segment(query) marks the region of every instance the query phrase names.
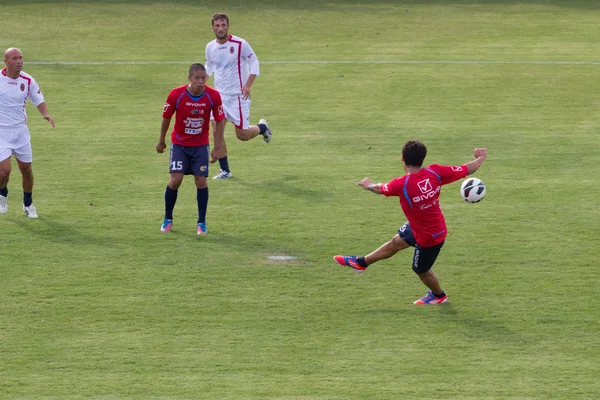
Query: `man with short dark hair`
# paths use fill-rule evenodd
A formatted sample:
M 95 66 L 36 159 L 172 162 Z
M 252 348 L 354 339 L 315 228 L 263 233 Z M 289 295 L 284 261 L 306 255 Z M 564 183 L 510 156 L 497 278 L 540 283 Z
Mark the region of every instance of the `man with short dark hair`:
M 206 63 L 207 73 L 210 77 L 214 72 L 214 86 L 219 92 L 222 98 L 226 119 L 234 124 L 237 138 L 243 141 L 247 141 L 261 135 L 266 143 L 270 143 L 272 134 L 265 119 L 261 119 L 257 125 L 250 125 L 251 87 L 259 73 L 259 61 L 254 51 L 244 39 L 228 33 L 229 25 L 229 17 L 224 14 L 214 14 L 211 21 L 215 39 L 206 45 Z M 220 172 L 212 179 L 226 179 L 232 176 L 229 166 L 226 148 L 223 157 L 219 158 Z
M 23 63 L 23 57 L 21 51 L 16 48 L 8 48 L 4 54 L 4 62 L 7 67 L 0 72 L 0 214 L 6 214 L 8 210 L 8 190 L 7 186 L 11 171 L 11 155 L 15 157 L 22 176 L 23 200 L 23 209 L 27 218 L 38 218 L 37 210 L 33 204 L 32 195 L 34 180 L 32 168 L 33 159 L 30 135 L 27 125 L 27 118 L 25 107 L 28 98 L 43 116 L 54 128 L 55 122 L 50 115 L 42 93 L 35 79 L 30 75 L 22 71 Z
M 197 234 L 202 235 L 207 234 L 206 215 L 208 200 L 208 190 L 206 178 L 208 176 L 209 152 L 211 157 L 210 163 L 215 162 L 222 154 L 224 144 L 223 135 L 225 120 L 221 99 L 219 92 L 205 84 L 208 78 L 205 67 L 200 63 L 190 65 L 188 77 L 189 84 L 175 88 L 169 94 L 164 109 L 159 139 L 156 149 L 158 153 L 163 153 L 167 147 L 165 139 L 173 114 L 177 118 L 171 135 L 170 164 L 170 179 L 165 191 L 165 217 L 160 231 L 167 233 L 171 231 L 173 223 L 173 211 L 177 198 L 178 190 L 185 174 L 194 175 L 197 192 L 198 215 Z M 212 111 L 217 125 L 213 131 L 214 145 L 211 153 L 209 142 L 209 122 Z
M 360 273 L 370 265 L 380 260 L 390 258 L 398 252 L 411 246 L 415 248 L 412 263 L 412 269 L 429 289 L 427 295 L 413 303 L 416 304 L 430 305 L 447 303 L 448 297 L 440 285 L 436 275 L 431 269 L 444 243 L 447 233 L 446 222 L 439 205 L 439 196 L 442 185 L 451 183 L 477 171 L 487 156 L 486 148 L 474 148 L 475 160 L 460 166 L 446 166 L 435 164 L 422 168 L 427 152 L 425 145 L 419 141 L 407 141 L 402 148 L 402 160 L 406 174 L 385 184 L 375 183 L 369 178 L 362 179 L 358 184 L 365 189 L 381 195 L 399 197 L 402 210 L 408 220 L 391 240 L 364 257 L 338 255 L 333 258 L 338 264 L 349 267 Z

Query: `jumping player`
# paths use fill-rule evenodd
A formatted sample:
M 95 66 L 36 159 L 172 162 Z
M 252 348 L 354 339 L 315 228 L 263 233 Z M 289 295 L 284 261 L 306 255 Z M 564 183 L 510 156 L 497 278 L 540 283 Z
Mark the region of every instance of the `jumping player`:
M 387 197 L 392 196 L 399 197 L 402 210 L 408 220 L 391 240 L 364 257 L 338 255 L 333 258 L 338 264 L 349 267 L 361 273 L 370 265 L 378 261 L 392 257 L 398 252 L 411 246 L 415 248 L 412 263 L 412 269 L 429 289 L 428 294 L 413 304 L 441 304 L 447 302 L 448 297 L 441 287 L 435 274 L 431 269 L 444 243 L 447 233 L 446 223 L 439 204 L 441 186 L 463 178 L 477 171 L 487 157 L 486 148 L 474 148 L 475 160 L 460 166 L 446 166 L 433 164 L 423 168 L 422 165 L 427 153 L 425 145 L 419 141 L 407 141 L 402 148 L 402 159 L 406 175 L 396 178 L 385 184 L 375 183 L 369 178 L 362 179 L 358 184 L 364 189 Z
M 213 14 L 212 19 L 212 29 L 217 38 L 206 45 L 206 68 L 208 76 L 214 75 L 214 85 L 221 95 L 226 119 L 234 124 L 237 138 L 242 141 L 247 141 L 261 135 L 266 143 L 271 142 L 272 133 L 267 124 L 266 120 L 261 119 L 257 125 L 249 125 L 251 97 L 251 87 L 259 73 L 259 60 L 251 47 L 244 39 L 229 34 L 229 17 L 224 14 Z M 220 171 L 213 179 L 224 179 L 232 177 L 227 158 L 227 152 L 225 147 L 223 157 L 219 159 Z
M 223 135 L 225 123 L 225 116 L 220 95 L 216 90 L 206 85 L 208 77 L 205 67 L 201 64 L 195 63 L 190 66 L 188 79 L 189 84 L 175 88 L 169 94 L 163 112 L 163 116 L 159 139 L 156 149 L 158 153 L 163 153 L 166 148 L 165 138 L 173 115 L 177 115 L 171 137 L 170 162 L 170 179 L 165 191 L 165 216 L 160 232 L 170 232 L 173 224 L 173 211 L 177 198 L 178 190 L 185 174 L 190 174 L 194 175 L 197 192 L 198 215 L 197 234 L 202 235 L 207 234 L 206 215 L 209 195 L 206 178 L 208 176 L 209 152 L 211 156 L 211 163 L 215 162 L 222 154 L 224 143 Z M 211 112 L 214 116 L 215 126 L 213 133 L 214 146 L 211 153 L 209 142 L 209 123 Z

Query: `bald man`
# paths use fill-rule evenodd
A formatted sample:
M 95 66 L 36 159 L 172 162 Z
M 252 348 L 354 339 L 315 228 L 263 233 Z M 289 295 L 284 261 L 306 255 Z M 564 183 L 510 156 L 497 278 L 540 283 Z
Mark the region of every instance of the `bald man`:
M 8 48 L 4 54 L 4 62 L 7 67 L 0 72 L 0 214 L 6 214 L 8 210 L 8 190 L 7 186 L 11 170 L 11 155 L 15 157 L 22 176 L 22 184 L 24 195 L 23 209 L 28 218 L 38 218 L 36 209 L 32 202 L 33 179 L 32 164 L 33 159 L 25 105 L 28 98 L 46 120 L 54 127 L 55 123 L 53 119 L 49 114 L 44 98 L 37 83 L 33 77 L 22 71 L 23 63 L 22 52 L 16 48 Z

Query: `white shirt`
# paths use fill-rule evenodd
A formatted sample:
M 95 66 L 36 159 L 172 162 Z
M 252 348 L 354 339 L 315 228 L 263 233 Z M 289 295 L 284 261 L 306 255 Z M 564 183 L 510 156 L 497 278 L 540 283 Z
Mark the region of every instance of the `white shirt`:
M 216 39 L 208 43 L 206 47 L 206 61 L 205 65 L 207 73 L 210 77 L 214 72 L 214 87 L 223 95 L 241 95 L 241 89 L 248 79 L 250 74 L 259 75 L 259 61 L 256 55 L 248 43 L 244 39 L 231 35 L 225 44 L 218 43 Z
M 29 98 L 32 104 L 37 107 L 44 102 L 44 97 L 35 79 L 28 74 L 21 71 L 19 77 L 14 80 L 6 75 L 6 69 L 3 69 L 0 74 L 0 128 L 17 128 L 27 124 L 27 117 L 25 109 L 27 98 Z

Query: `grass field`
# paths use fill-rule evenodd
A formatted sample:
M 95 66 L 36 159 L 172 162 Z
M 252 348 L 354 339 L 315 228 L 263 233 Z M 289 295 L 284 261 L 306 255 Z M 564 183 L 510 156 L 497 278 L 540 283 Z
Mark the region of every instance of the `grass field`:
M 600 123 L 600 1 L 281 1 L 163 2 L 5 1 L 1 3 L 0 47 L 19 47 L 25 56 L 25 70 L 38 80 L 57 125 L 54 130 L 29 106 L 36 182 L 33 199 L 41 218 L 27 221 L 21 210 L 20 177 L 15 163 L 9 186 L 9 214 L 0 216 L 0 399 L 596 399 L 600 393 L 598 249 L 600 245 L 599 167 Z M 208 236 L 197 237 L 195 191 L 191 178 L 184 180 L 176 207 L 173 233 L 160 234 L 164 189 L 168 180 L 168 155 L 155 153 L 164 101 L 170 89 L 186 82 L 189 63 L 204 60 L 204 45 L 211 40 L 210 15 L 217 10 L 231 15 L 231 32 L 248 40 L 261 60 L 261 74 L 253 88 L 252 119 L 266 118 L 274 132 L 273 143 L 237 141 L 231 125 L 226 130 L 233 180 L 209 182 Z M 337 268 L 331 257 L 336 254 L 365 254 L 390 238 L 405 220 L 396 201 L 364 192 L 355 184 L 366 175 L 382 183 L 402 174 L 400 149 L 404 141 L 417 138 L 428 144 L 428 163 L 458 164 L 471 160 L 473 147 L 487 146 L 490 156 L 476 175 L 488 185 L 484 202 L 468 205 L 459 198 L 458 183 L 443 188 L 441 202 L 451 234 L 434 268 L 450 298 L 448 305 L 427 308 L 412 305 L 426 290 L 410 270 L 411 251 L 374 265 L 361 275 Z M 294 255 L 293 262 L 271 262 L 269 255 Z

